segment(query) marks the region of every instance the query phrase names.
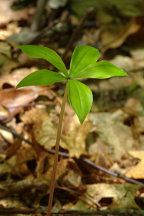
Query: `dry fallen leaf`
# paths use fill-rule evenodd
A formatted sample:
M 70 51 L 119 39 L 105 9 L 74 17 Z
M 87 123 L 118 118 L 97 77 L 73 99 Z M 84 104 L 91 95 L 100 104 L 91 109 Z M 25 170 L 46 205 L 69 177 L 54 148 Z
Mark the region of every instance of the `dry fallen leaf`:
M 21 27 L 19 27 L 17 22 L 13 21 L 15 22 L 11 22 L 7 24 L 5 29 L 0 29 L 0 40 L 4 40 L 15 33 L 19 33 L 21 29 Z
M 144 179 L 144 151 L 140 150 L 141 151 L 129 151 L 129 154 L 135 158 L 140 159 L 140 162 L 136 165 L 132 167 L 127 169 L 125 173 L 126 176 L 130 178 L 139 179 Z
M 127 56 L 117 55 L 116 55 L 110 62 L 113 64 L 126 71 L 130 71 L 136 69 L 136 65 L 132 58 Z
M 12 10 L 11 6 L 14 1 L 15 0 L 1 0 L 0 3 L 0 25 L 2 25 L 6 24 L 11 21 L 15 21 L 20 19 L 24 19 L 28 18 L 28 15 L 30 11 L 31 13 L 31 8 L 27 7 L 26 9 L 16 11 Z
M 99 203 L 103 201 L 101 200 L 104 198 L 112 198 L 112 202 L 109 207 L 112 208 L 137 208 L 137 206 L 134 199 L 135 195 L 135 192 L 141 187 L 137 185 L 127 184 L 116 184 L 110 185 L 112 184 L 107 184 L 99 183 L 101 184 L 88 185 L 87 187 L 87 191 L 86 196 L 88 200 L 88 196 L 91 196 L 95 201 Z
M 37 106 L 26 112 L 24 114 L 21 118 L 25 125 L 33 125 L 33 128 L 31 126 L 31 131 L 34 130 L 33 131 L 36 141 L 46 149 L 50 149 L 55 146 L 56 134 L 56 126 L 54 125 L 52 116 L 50 116 L 45 106 L 37 105 L 39 106 Z
M 81 180 L 82 180 L 81 178 L 81 174 L 80 170 L 73 159 L 64 159 L 66 160 L 61 160 L 59 163 L 58 168 L 58 172 L 59 174 L 59 169 L 63 171 L 61 175 L 62 179 L 61 180 L 62 184 L 67 187 L 74 187 L 79 188 L 82 183 Z M 63 165 L 62 161 L 67 161 L 64 163 L 67 163 L 67 167 L 65 167 L 64 166 L 65 170 L 63 170 Z M 63 172 L 65 171 L 65 173 Z
M 0 105 L 0 121 L 4 121 L 10 117 L 10 113 L 8 109 L 4 106 L 1 104 Z
M 125 26 L 122 22 L 120 25 L 111 26 L 111 30 L 109 27 L 109 31 L 108 31 L 107 27 L 106 30 L 102 30 L 101 40 L 103 49 L 103 51 L 105 51 L 110 48 L 115 48 L 120 46 L 125 40 L 128 36 L 136 32 L 140 29 L 140 25 L 137 23 L 135 19 L 132 19 L 132 20 L 126 23 Z
M 18 145 L 11 144 L 7 152 L 7 159 L 3 162 L 5 163 L 0 163 L 0 174 L 1 176 L 7 174 L 20 175 L 18 176 L 25 174 L 23 175 L 28 175 L 30 172 L 30 170 L 27 165 L 27 162 L 36 158 L 36 154 L 32 147 L 28 145 L 23 146 L 18 143 L 17 143 Z
M 92 124 L 97 128 L 95 129 L 99 136 L 105 144 L 104 148 L 106 153 L 114 160 L 115 160 L 119 161 L 124 155 L 126 156 L 128 151 L 133 148 L 134 144 L 135 146 L 136 141 L 133 136 L 131 129 L 131 128 L 124 124 L 124 121 L 127 116 L 128 115 L 121 110 L 118 110 L 113 113 L 102 113 L 104 112 L 98 113 L 91 113 L 90 115 L 90 119 L 92 122 Z
M 43 106 L 38 106 L 35 108 L 33 108 L 25 113 L 22 117 L 22 121 L 26 124 L 31 124 L 33 125 L 35 138 L 39 144 L 46 148 L 46 149 L 50 149 L 55 146 L 56 134 L 57 130 L 58 118 L 57 113 L 48 113 L 45 107 Z M 61 147 L 68 150 L 71 157 L 79 157 L 86 152 L 85 140 L 89 132 L 91 125 L 91 124 L 88 120 L 83 123 L 85 124 L 81 125 L 76 115 L 72 115 L 70 118 L 69 124 L 66 124 L 65 127 L 67 126 L 67 131 L 65 128 L 65 132 L 62 134 L 60 144 Z M 64 123 L 65 125 L 65 120 Z
M 91 128 L 91 124 L 89 120 L 87 119 L 82 125 L 80 124 L 78 119 L 76 115 L 72 115 L 69 123 L 69 127 L 67 128 L 67 132 L 66 136 L 63 137 L 64 143 L 62 146 L 69 151 L 70 156 L 73 157 L 80 157 L 81 155 L 86 153 L 86 146 L 85 141 Z
M 0 83 L 0 87 L 1 87 L 6 83 L 7 83 L 15 87 L 21 79 L 33 72 L 37 70 L 38 69 L 37 67 L 33 67 L 29 68 L 23 67 L 25 68 L 20 68 L 14 69 L 11 73 L 7 73 L 9 72 L 9 70 L 4 74 L 1 76 Z
M 5 114 L 5 117 L 4 114 L 0 114 L 3 116 L 0 116 L 2 120 L 3 118 L 5 121 L 7 116 L 8 117 L 7 120 L 9 120 L 21 110 L 21 108 L 33 101 L 40 95 L 45 95 L 51 98 L 53 96 L 50 90 L 51 87 L 48 87 L 34 86 L 32 87 L 28 87 L 20 89 L 9 88 L 9 89 L 0 90 L 0 97 L 1 109 L 2 111 L 2 107 L 6 107 L 7 110 L 8 108 L 9 116 Z
M 143 112 L 143 107 L 140 101 L 137 99 L 133 97 L 132 97 L 128 99 L 125 104 L 123 109 L 124 111 L 132 116 L 134 116 L 141 119 Z M 138 127 L 139 128 L 144 126 L 140 126 L 141 124 L 144 125 L 143 124 L 141 121 L 140 123 L 138 119 L 135 119 L 135 123 L 138 130 L 139 131 Z
M 92 209 L 96 209 L 97 205 L 100 208 L 104 208 L 102 207 L 115 209 L 126 208 L 139 208 L 135 202 L 135 195 L 136 191 L 141 187 L 138 185 L 128 184 L 110 184 L 100 183 L 98 184 L 94 184 L 86 185 L 86 191 L 83 195 L 79 197 L 79 201 L 75 204 L 71 203 L 69 203 L 63 206 L 64 209 L 75 210 L 81 210 Z
M 5 130 L 0 129 L 0 135 L 4 138 L 5 142 L 6 140 L 7 142 L 12 144 L 14 142 L 13 135 L 9 132 Z

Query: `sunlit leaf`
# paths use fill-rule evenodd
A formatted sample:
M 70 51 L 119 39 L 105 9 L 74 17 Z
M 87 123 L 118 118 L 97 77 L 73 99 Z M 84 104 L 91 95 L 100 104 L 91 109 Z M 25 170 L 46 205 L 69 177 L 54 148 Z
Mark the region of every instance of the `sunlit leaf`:
M 72 57 L 70 65 L 70 73 L 71 77 L 74 77 L 75 74 L 75 77 L 77 73 L 79 73 L 87 67 L 88 65 L 96 63 L 96 62 L 99 58 L 100 56 L 99 52 L 96 48 L 88 46 L 77 46 L 74 51 L 72 55 Z
M 20 49 L 24 52 L 29 56 L 35 58 L 40 58 L 44 59 L 49 62 L 54 66 L 61 72 L 63 72 L 66 76 L 67 74 L 67 70 L 65 65 L 60 56 L 53 50 L 49 48 L 41 46 L 31 45 L 22 45 L 24 46 L 20 46 Z
M 42 85 L 51 85 L 57 82 L 61 82 L 61 81 L 65 80 L 65 77 L 60 74 L 59 73 L 48 70 L 42 69 L 44 70 L 39 70 L 30 74 L 23 79 L 18 83 L 17 88 L 23 87 L 25 86 Z
M 93 100 L 93 98 L 92 93 L 89 87 L 82 83 L 78 81 L 74 80 L 69 80 L 68 83 L 68 88 L 69 94 L 68 92 L 69 101 L 72 107 L 76 113 L 81 123 L 83 123 L 83 122 L 85 119 L 92 106 Z
M 102 79 L 109 78 L 115 76 L 127 76 L 127 73 L 114 65 L 107 61 L 99 61 L 101 62 L 97 62 L 94 64 L 87 65 L 87 67 L 86 67 L 82 70 L 78 72 L 71 77 L 75 78 L 93 78 Z

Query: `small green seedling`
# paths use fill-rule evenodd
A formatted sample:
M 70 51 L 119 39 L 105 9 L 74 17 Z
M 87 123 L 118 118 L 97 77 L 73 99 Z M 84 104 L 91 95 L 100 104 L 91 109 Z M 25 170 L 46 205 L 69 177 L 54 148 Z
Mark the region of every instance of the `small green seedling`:
M 63 118 L 65 107 L 67 100 L 67 96 L 71 106 L 77 115 L 81 124 L 82 124 L 90 110 L 92 106 L 93 100 L 92 92 L 88 86 L 77 80 L 77 79 L 82 78 L 91 78 L 102 79 L 109 78 L 115 76 L 125 76 L 128 74 L 112 64 L 107 61 L 102 61 L 96 62 L 100 56 L 99 52 L 96 48 L 88 46 L 77 46 L 73 52 L 70 64 L 70 68 L 67 70 L 66 66 L 59 55 L 54 51 L 46 47 L 31 45 L 26 45 L 20 47 L 22 51 L 26 53 L 29 56 L 36 58 L 40 58 L 44 59 L 50 63 L 60 71 L 58 72 L 54 72 L 50 70 L 45 69 L 34 72 L 27 76 L 21 81 L 18 83 L 17 88 L 26 86 L 39 85 L 51 85 L 58 82 L 65 81 L 66 85 L 65 88 L 63 101 L 60 114 L 56 140 L 56 145 L 53 170 L 51 178 L 50 193 L 49 197 L 48 210 L 48 216 L 50 216 L 51 212 L 55 182 L 56 171 L 58 160 L 59 145 L 62 127 Z

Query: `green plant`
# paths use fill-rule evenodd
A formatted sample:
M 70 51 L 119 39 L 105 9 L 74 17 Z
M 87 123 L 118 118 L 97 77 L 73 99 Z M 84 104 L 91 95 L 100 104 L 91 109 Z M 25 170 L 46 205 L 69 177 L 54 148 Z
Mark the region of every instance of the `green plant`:
M 52 205 L 55 182 L 56 171 L 58 160 L 59 145 L 62 127 L 63 118 L 65 107 L 66 102 L 68 97 L 70 105 L 71 105 L 78 117 L 82 124 L 86 117 L 92 106 L 93 101 L 93 97 L 90 88 L 81 82 L 75 79 L 84 78 L 91 78 L 102 79 L 109 78 L 115 76 L 123 76 L 127 75 L 127 73 L 110 63 L 106 61 L 102 61 L 96 62 L 100 56 L 99 51 L 95 48 L 88 46 L 77 46 L 73 52 L 70 64 L 70 68 L 68 71 L 65 65 L 60 56 L 54 51 L 46 47 L 32 45 L 20 46 L 22 51 L 26 53 L 29 56 L 36 58 L 41 58 L 46 60 L 52 64 L 56 68 L 61 72 L 55 72 L 45 69 L 34 72 L 24 78 L 17 86 L 17 88 L 26 86 L 39 85 L 50 85 L 58 82 L 65 81 L 66 85 L 60 114 L 56 140 L 56 147 L 55 152 L 53 172 L 52 171 L 50 190 L 48 209 L 48 215 L 50 215 Z

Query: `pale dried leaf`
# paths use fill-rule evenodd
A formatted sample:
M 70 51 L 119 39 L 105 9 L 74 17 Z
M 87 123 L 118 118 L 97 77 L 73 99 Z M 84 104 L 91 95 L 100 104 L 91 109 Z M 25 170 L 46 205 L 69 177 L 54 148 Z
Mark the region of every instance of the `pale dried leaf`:
M 15 11 L 11 9 L 11 6 L 13 2 L 13 0 L 1 0 L 0 3 L 0 14 L 1 16 L 0 21 L 0 25 L 4 24 L 2 25 L 6 24 L 11 21 L 16 21 L 20 19 L 24 19 L 28 18 L 28 13 L 32 10 L 29 7 L 25 9 L 21 10 Z
M 114 48 L 118 47 L 125 41 L 128 36 L 136 32 L 140 29 L 140 25 L 137 23 L 135 19 L 132 19 L 132 20 L 128 22 L 124 25 L 123 22 L 121 25 L 117 25 L 113 26 L 113 28 L 108 31 L 108 29 L 102 32 L 101 40 L 103 48 L 104 52 L 105 51 L 110 48 Z
M 129 151 L 129 154 L 135 158 L 140 159 L 140 162 L 136 165 L 132 167 L 127 169 L 125 175 L 130 178 L 139 179 L 144 179 L 144 151 L 142 150 L 138 151 Z
M 78 210 L 95 209 L 97 205 L 99 208 L 103 208 L 104 206 L 102 207 L 100 207 L 100 203 L 102 202 L 102 199 L 112 199 L 112 203 L 108 204 L 105 204 L 106 209 L 107 207 L 115 209 L 122 208 L 139 208 L 136 203 L 134 199 L 136 191 L 140 188 L 140 186 L 131 184 L 109 184 L 100 183 L 96 184 L 86 185 L 86 192 L 82 195 L 77 203 L 73 205 L 72 203 L 66 204 L 68 205 L 63 206 L 64 209 L 74 210 Z
M 87 119 L 81 126 L 76 115 L 72 115 L 69 123 L 69 127 L 67 129 L 67 133 L 65 137 L 63 137 L 64 142 L 62 146 L 69 151 L 70 156 L 73 157 L 80 157 L 81 155 L 86 153 L 86 148 L 85 141 L 88 134 L 91 128 L 91 124 L 89 120 Z
M 124 155 L 126 156 L 128 151 L 134 146 L 136 142 L 134 138 L 132 133 L 131 128 L 124 124 L 124 119 L 128 116 L 121 110 L 117 110 L 117 111 L 111 114 L 112 113 L 102 113 L 104 112 L 98 113 L 92 113 L 90 114 L 90 118 L 93 124 L 96 128 L 96 132 L 100 135 L 99 136 L 105 144 L 105 146 L 104 148 L 108 155 L 114 160 L 121 160 L 121 159 Z

